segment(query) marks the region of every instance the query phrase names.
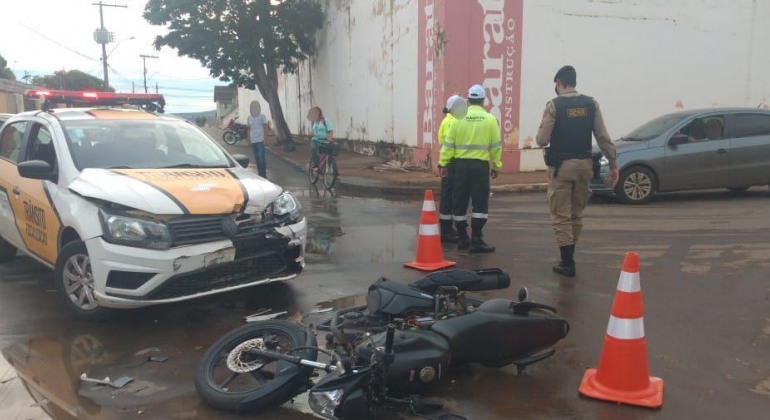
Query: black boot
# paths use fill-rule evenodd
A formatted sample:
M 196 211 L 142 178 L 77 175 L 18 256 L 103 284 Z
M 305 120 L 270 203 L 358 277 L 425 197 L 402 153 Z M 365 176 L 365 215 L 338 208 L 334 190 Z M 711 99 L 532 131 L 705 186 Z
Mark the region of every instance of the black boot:
M 490 253 L 494 252 L 496 248 L 487 244 L 483 240 L 483 236 L 480 230 L 474 230 L 472 236 L 469 253 Z
M 458 243 L 459 239 L 457 232 L 454 230 L 453 225 L 451 220 L 440 220 L 440 224 L 441 240 L 442 243 Z
M 574 277 L 576 274 L 576 267 L 574 257 L 575 245 L 560 246 L 561 259 L 559 263 L 553 267 L 553 271 L 558 274 L 569 277 Z
M 458 240 L 458 250 L 465 250 L 470 248 L 470 238 L 468 237 L 467 228 L 458 226 L 457 228 Z

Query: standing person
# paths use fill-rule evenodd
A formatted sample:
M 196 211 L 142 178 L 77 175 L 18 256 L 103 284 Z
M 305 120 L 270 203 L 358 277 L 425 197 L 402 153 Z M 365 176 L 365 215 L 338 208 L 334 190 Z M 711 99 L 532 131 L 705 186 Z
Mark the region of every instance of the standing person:
M 266 168 L 265 149 L 264 145 L 265 135 L 269 127 L 267 117 L 261 113 L 261 105 L 256 101 L 252 101 L 250 105 L 250 114 L 247 119 L 248 132 L 248 136 L 250 140 L 258 171 L 259 176 L 266 178 Z
M 468 97 L 469 107 L 465 118 L 453 122 L 444 141 L 440 156 L 441 175 L 443 179 L 450 175 L 446 166 L 452 161 L 455 171 L 453 203 L 454 208 L 453 215 L 459 239 L 458 250 L 468 249 L 472 253 L 487 253 L 495 251 L 495 247 L 486 244 L 483 240 L 482 230 L 488 219 L 488 205 L 490 190 L 490 176 L 496 179 L 502 166 L 500 132 L 497 119 L 482 108 L 485 98 L 485 89 L 479 85 L 475 85 L 470 88 Z M 472 233 L 470 240 L 467 231 L 467 208 L 470 200 L 472 203 L 471 225 Z M 490 161 L 492 161 L 492 168 L 490 172 Z
M 561 257 L 559 263 L 552 268 L 555 273 L 571 277 L 577 273 L 574 258 L 575 248 L 582 230 L 582 213 L 591 194 L 589 186 L 593 176 L 592 161 L 592 133 L 595 137 L 603 154 L 609 161 L 610 170 L 609 177 L 616 184 L 618 177 L 615 147 L 606 129 L 599 105 L 593 98 L 579 94 L 576 90 L 576 70 L 571 66 L 564 66 L 556 73 L 554 80 L 557 97 L 547 103 L 536 139 L 537 144 L 542 147 L 551 146 L 544 150 L 549 179 L 548 194 L 549 209 Z
M 452 215 L 454 210 L 452 197 L 454 192 L 454 166 L 452 161 L 450 160 L 446 167 L 448 173 L 446 177 L 442 177 L 441 182 L 441 188 L 439 212 L 440 232 L 441 242 L 448 243 L 458 243 L 459 239 L 458 235 L 453 226 Z M 438 141 L 440 149 L 442 148 L 447 134 L 452 123 L 455 119 L 451 112 L 452 106 L 459 97 L 458 95 L 453 95 L 447 101 L 446 106 L 443 110 L 445 116 L 440 125 L 438 133 Z M 439 163 L 439 172 L 442 167 Z
M 319 158 L 319 147 L 326 144 L 333 142 L 333 127 L 331 121 L 330 121 L 324 117 L 322 109 L 316 105 L 308 111 L 307 119 L 311 122 L 311 131 L 312 135 L 311 140 L 311 159 L 313 170 L 318 170 Z

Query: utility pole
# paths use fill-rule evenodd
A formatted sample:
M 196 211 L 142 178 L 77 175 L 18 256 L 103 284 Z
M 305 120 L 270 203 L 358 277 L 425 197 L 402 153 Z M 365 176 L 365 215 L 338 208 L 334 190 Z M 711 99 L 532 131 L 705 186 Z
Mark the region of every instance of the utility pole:
M 153 56 L 143 54 L 139 56 L 143 59 L 143 67 L 144 87 L 144 92 L 148 94 L 147 80 L 146 59 L 150 58 L 151 59 L 156 59 L 160 57 L 156 56 Z
M 156 82 L 155 91 L 156 94 L 159 93 L 159 89 L 158 82 Z
M 132 82 L 132 93 L 135 93 L 135 85 L 133 81 Z
M 100 28 L 94 32 L 94 38 L 97 43 L 101 44 L 102 50 L 103 74 L 105 89 L 108 89 L 109 85 L 108 63 L 107 61 L 106 44 L 114 41 L 114 33 L 109 32 L 104 28 L 103 7 L 114 7 L 127 8 L 127 5 L 110 4 L 106 4 L 101 0 L 97 3 L 92 3 L 92 5 L 98 5 L 100 14 Z

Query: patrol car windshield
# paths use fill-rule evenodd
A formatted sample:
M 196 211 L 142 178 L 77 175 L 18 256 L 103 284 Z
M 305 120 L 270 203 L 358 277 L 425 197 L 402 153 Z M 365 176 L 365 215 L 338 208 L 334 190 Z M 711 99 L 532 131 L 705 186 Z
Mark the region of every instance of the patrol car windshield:
M 631 141 L 645 141 L 653 139 L 663 134 L 679 122 L 691 115 L 691 114 L 678 113 L 663 116 L 650 121 L 618 140 Z
M 75 120 L 63 121 L 68 145 L 76 167 L 80 170 L 88 168 L 119 169 L 203 168 L 223 168 L 234 167 L 233 163 L 223 150 L 198 129 L 183 121 L 135 120 L 95 120 Z

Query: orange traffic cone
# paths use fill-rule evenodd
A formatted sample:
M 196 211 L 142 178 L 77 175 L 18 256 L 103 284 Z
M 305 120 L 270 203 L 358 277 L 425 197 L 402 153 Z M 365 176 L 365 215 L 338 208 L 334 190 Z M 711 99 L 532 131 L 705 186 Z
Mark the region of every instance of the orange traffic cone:
M 433 271 L 456 265 L 456 262 L 444 260 L 440 240 L 440 231 L 438 223 L 438 218 L 432 190 L 426 190 L 420 220 L 415 261 L 403 264 L 408 267 L 424 271 Z
M 655 408 L 662 406 L 663 379 L 649 376 L 643 320 L 642 297 L 639 276 L 639 255 L 628 252 L 625 257 L 613 304 L 599 364 L 597 369 L 587 369 L 579 388 L 580 393 L 589 397 L 633 405 Z

